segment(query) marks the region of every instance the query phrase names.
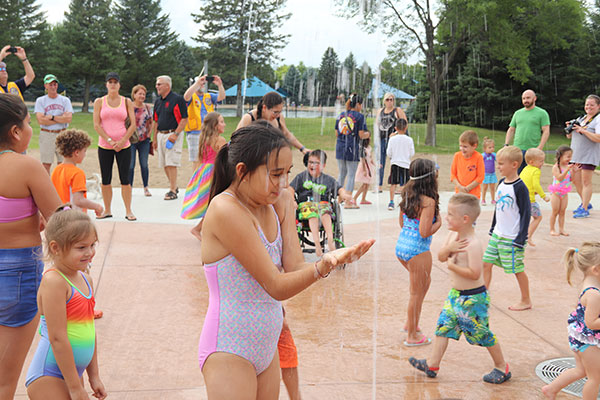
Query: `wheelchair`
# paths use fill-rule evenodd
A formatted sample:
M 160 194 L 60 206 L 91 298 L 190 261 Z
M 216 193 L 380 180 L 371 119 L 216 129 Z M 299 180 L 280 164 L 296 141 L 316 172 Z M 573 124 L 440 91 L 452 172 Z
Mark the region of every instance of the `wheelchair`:
M 341 207 L 336 198 L 333 198 L 328 201 L 331 203 L 334 214 L 332 217 L 332 227 L 335 244 L 335 249 L 346 247 L 344 243 L 344 238 L 342 216 Z M 307 246 L 314 246 L 308 220 L 299 220 L 299 211 L 297 208 L 296 213 L 296 223 L 299 240 L 303 253 L 314 253 L 316 249 Z M 319 222 L 319 239 L 322 249 L 326 250 L 327 240 L 325 232 L 320 221 Z M 298 199 L 296 195 L 296 203 Z

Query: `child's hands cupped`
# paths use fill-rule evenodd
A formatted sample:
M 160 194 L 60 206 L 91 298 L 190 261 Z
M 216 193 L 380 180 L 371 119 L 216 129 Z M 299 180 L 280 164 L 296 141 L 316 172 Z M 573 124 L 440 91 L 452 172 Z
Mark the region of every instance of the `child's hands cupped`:
M 364 240 L 350 247 L 342 248 L 324 254 L 321 262 L 325 263 L 330 268 L 327 270 L 330 270 L 337 266 L 354 262 L 361 258 L 371 247 L 375 243 L 375 239 L 370 239 L 368 240 Z
M 103 384 L 99 378 L 90 378 L 89 380 L 90 386 L 94 393 L 93 392 L 93 397 L 97 398 L 98 399 L 104 399 L 107 397 L 107 393 L 105 388 Z

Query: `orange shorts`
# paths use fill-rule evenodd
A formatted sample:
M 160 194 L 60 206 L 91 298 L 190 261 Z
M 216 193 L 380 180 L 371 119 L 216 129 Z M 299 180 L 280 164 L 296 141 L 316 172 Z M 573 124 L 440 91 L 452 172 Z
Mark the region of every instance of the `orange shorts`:
M 294 342 L 290 329 L 284 327 L 281 332 L 278 343 L 278 348 L 280 364 L 280 368 L 296 368 L 298 365 L 297 349 Z

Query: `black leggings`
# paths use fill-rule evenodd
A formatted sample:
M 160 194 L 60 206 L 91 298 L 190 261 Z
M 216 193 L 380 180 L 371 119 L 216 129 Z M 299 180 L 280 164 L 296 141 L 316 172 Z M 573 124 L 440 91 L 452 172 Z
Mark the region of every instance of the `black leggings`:
M 131 160 L 131 149 L 127 148 L 117 152 L 114 150 L 109 150 L 98 147 L 98 156 L 102 179 L 102 185 L 110 185 L 112 180 L 113 160 L 116 158 L 120 181 L 121 185 L 130 185 L 129 175 L 129 171 Z

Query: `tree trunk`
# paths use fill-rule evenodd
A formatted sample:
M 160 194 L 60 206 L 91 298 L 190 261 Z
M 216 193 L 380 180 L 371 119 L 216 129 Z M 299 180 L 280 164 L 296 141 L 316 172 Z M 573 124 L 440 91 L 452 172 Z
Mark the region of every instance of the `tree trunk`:
M 435 87 L 436 88 L 432 87 L 431 90 L 429 102 L 429 106 L 427 120 L 427 134 L 425 144 L 429 146 L 436 146 L 436 124 L 437 110 L 439 99 L 439 88 Z
M 238 117 L 238 118 L 242 116 L 243 108 L 241 93 L 241 88 L 242 84 L 240 81 L 237 86 L 236 101 L 236 117 Z
M 84 96 L 82 108 L 82 112 L 87 113 L 89 109 L 90 93 L 90 78 L 86 76 L 85 81 Z

